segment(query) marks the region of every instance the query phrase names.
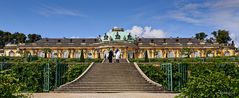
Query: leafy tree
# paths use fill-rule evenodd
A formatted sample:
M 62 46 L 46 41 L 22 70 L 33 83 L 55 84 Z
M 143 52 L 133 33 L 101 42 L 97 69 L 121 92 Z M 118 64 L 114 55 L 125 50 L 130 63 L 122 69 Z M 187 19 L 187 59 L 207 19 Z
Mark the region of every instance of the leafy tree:
M 17 32 L 13 34 L 12 35 L 12 39 L 16 41 L 15 43 L 25 43 L 26 42 L 26 38 L 27 38 L 25 34 Z
M 186 55 L 188 59 L 189 57 L 190 59 L 190 56 L 193 52 L 194 51 L 190 48 L 183 48 L 181 51 L 182 55 Z
M 81 62 L 84 62 L 85 61 L 84 57 L 84 53 L 83 50 L 81 50 L 80 59 Z
M 197 33 L 195 36 L 195 38 L 200 40 L 204 40 L 208 35 L 203 32 L 199 32 L 201 33 Z
M 30 43 L 35 42 L 39 40 L 42 39 L 41 35 L 35 34 L 28 34 L 28 41 L 26 41 Z
M 45 55 L 44 59 L 45 58 L 47 58 L 47 54 L 52 52 L 53 51 L 49 48 L 45 48 L 44 47 L 43 52 Z
M 12 38 L 11 36 L 13 35 L 9 32 L 5 32 L 0 30 L 0 48 L 2 48 L 6 45 L 4 44 L 11 42 Z
M 228 41 L 231 41 L 231 37 L 229 35 L 229 31 L 223 30 L 220 30 L 212 32 L 213 35 L 217 42 L 221 44 L 222 43 L 228 43 Z
M 20 43 L 25 43 L 26 41 L 29 42 L 34 42 L 41 39 L 41 35 L 35 34 L 28 34 L 28 38 L 24 33 L 14 32 L 16 33 L 7 32 L 0 30 L 0 48 L 2 48 L 6 45 L 4 44 L 11 43 L 17 44 Z M 29 40 L 26 40 L 27 39 Z

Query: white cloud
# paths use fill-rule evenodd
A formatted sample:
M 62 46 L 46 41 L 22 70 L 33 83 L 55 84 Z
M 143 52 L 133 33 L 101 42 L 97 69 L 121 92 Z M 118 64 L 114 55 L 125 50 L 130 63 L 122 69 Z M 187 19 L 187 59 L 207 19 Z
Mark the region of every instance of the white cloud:
M 131 34 L 136 35 L 139 37 L 154 38 L 161 38 L 166 36 L 166 32 L 162 31 L 164 30 L 158 29 L 153 29 L 152 27 L 148 26 L 142 27 L 138 26 L 134 26 L 129 30 L 126 31 L 133 33 Z
M 169 13 L 169 17 L 176 20 L 185 22 L 198 25 L 206 25 L 215 27 L 215 29 L 225 29 L 230 31 L 232 39 L 236 42 L 237 45 L 239 45 L 239 4 L 239 0 L 216 0 L 214 1 L 208 1 L 201 3 L 189 3 L 182 5 L 184 6 L 179 6 L 179 8 L 170 12 Z
M 39 14 L 43 15 L 44 16 L 60 15 L 73 16 L 79 16 L 84 17 L 87 16 L 83 14 L 78 11 L 79 10 L 73 9 L 69 9 L 61 7 L 46 6 L 43 6 L 39 12 Z

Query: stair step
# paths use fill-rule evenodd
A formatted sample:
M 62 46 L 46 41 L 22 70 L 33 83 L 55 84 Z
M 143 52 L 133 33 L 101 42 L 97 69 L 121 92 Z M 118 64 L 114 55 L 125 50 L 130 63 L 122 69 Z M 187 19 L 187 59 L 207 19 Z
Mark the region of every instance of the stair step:
M 133 63 L 126 63 L 126 59 L 124 63 L 95 63 L 88 71 L 84 76 L 77 80 L 69 84 L 62 86 L 54 91 L 55 92 L 161 92 L 163 91 L 162 87 L 159 87 L 150 83 L 143 78 L 139 72 L 135 67 Z
M 105 90 L 105 88 L 101 89 L 77 89 L 71 88 L 69 89 L 65 88 L 63 89 L 59 89 L 55 91 L 159 91 L 162 89 L 141 89 L 137 88 L 133 89 L 134 88 L 128 89 L 130 88 L 122 89 L 113 89 L 109 88 L 111 89 L 106 88 Z

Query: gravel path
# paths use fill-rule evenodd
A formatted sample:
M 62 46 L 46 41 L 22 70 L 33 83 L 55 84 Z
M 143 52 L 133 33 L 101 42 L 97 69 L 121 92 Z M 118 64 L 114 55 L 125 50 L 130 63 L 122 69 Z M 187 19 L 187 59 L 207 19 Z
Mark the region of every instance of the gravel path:
M 176 96 L 177 95 L 179 94 L 162 93 L 33 93 L 32 95 L 31 93 L 31 98 L 172 98 Z

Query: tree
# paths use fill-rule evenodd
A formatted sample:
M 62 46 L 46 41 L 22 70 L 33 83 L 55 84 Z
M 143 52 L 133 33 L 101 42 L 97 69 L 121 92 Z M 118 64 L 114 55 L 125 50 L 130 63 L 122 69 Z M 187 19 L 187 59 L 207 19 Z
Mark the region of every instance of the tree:
M 182 55 L 186 55 L 188 59 L 189 57 L 190 59 L 190 56 L 193 52 L 193 50 L 189 48 L 183 48 L 181 51 Z
M 217 42 L 221 44 L 222 43 L 228 43 L 228 41 L 231 41 L 231 37 L 229 35 L 229 31 L 223 30 L 220 30 L 212 32 L 212 34 L 216 40 Z
M 42 40 L 41 35 L 35 34 L 28 34 L 28 37 L 25 37 L 27 36 L 23 33 L 16 32 L 12 34 L 11 32 L 8 32 L 0 30 L 0 48 L 2 48 L 6 45 L 4 44 L 11 43 L 15 44 L 29 42 L 34 42 L 40 40 L 41 38 Z M 28 40 L 25 39 L 29 38 L 28 39 Z
M 17 32 L 16 31 L 13 35 L 12 33 L 12 38 L 14 41 L 15 39 L 17 44 L 20 43 L 25 43 L 26 42 L 26 38 L 27 38 L 25 34 Z
M 195 38 L 200 40 L 204 40 L 208 35 L 207 35 L 203 32 L 199 32 L 201 33 L 197 33 L 195 36 Z
M 85 61 L 84 57 L 84 53 L 83 50 L 81 50 L 80 59 L 81 62 L 84 62 Z
M 28 38 L 27 42 L 32 43 L 37 41 L 41 39 L 42 39 L 41 35 L 35 34 L 28 34 Z
M 149 62 L 148 53 L 146 49 L 145 54 L 145 59 L 144 57 L 145 61 L 145 62 Z
M 44 55 L 45 53 L 44 58 L 47 58 L 47 54 L 52 52 L 53 51 L 49 48 L 44 48 L 43 51 Z
M 1 30 L 0 31 L 0 48 L 2 48 L 6 45 L 4 44 L 11 42 L 12 38 L 11 40 L 12 36 L 11 38 L 12 34 L 9 32 L 5 32 Z

